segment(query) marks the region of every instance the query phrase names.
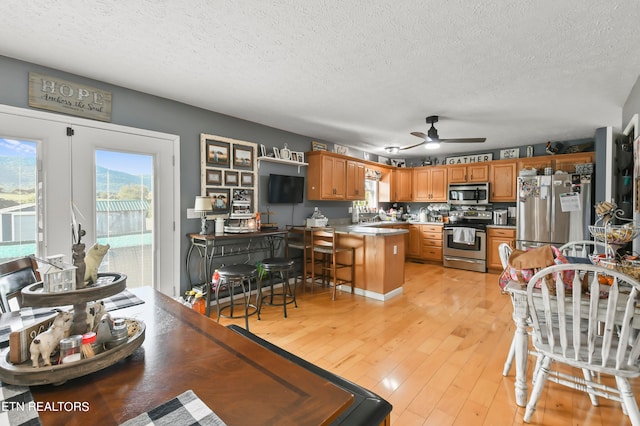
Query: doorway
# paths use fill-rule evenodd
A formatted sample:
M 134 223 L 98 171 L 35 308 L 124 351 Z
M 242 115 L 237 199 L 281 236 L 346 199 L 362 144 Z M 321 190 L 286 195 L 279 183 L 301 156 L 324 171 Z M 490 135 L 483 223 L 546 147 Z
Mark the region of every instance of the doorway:
M 23 237 L 32 235 L 30 243 L 22 237 L 0 246 L 0 258 L 4 246 L 16 246 L 42 257 L 64 253 L 66 261 L 71 262 L 72 228 L 73 219 L 87 231 L 82 240 L 88 248 L 95 243 L 111 245 L 108 254 L 102 262 L 100 271 L 121 272 L 127 274 L 127 287 L 151 286 L 170 296 L 177 296 L 179 292 L 179 220 L 179 201 L 177 197 L 179 185 L 179 173 L 173 159 L 179 154 L 179 137 L 160 133 L 9 107 L 0 105 L 0 140 L 33 148 L 25 160 L 35 173 L 32 198 L 23 197 L 21 216 L 29 217 L 25 204 L 33 199 L 31 215 L 33 226 L 25 218 L 21 221 L 31 234 L 23 233 Z M 0 188 L 5 184 L 0 175 Z

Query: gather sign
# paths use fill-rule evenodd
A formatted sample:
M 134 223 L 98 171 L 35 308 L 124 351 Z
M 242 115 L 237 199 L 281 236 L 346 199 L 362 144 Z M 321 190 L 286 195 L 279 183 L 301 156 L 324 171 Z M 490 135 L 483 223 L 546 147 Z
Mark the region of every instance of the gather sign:
M 111 121 L 112 99 L 111 92 L 49 76 L 37 73 L 29 72 L 29 106 L 33 107 L 107 122 Z
M 470 164 L 489 161 L 493 160 L 493 153 L 485 153 L 483 154 L 478 154 L 461 156 L 453 157 L 447 157 L 445 160 L 445 164 L 449 165 L 462 164 Z

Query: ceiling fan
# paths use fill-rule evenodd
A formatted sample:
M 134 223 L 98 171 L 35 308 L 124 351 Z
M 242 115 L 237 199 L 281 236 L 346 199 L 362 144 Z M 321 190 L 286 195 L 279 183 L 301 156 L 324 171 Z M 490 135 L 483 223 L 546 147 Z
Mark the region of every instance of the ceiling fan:
M 396 153 L 400 150 L 407 150 L 424 144 L 426 149 L 434 149 L 439 147 L 441 143 L 481 143 L 486 141 L 486 138 L 440 138 L 437 130 L 434 126 L 434 123 L 438 122 L 439 116 L 428 116 L 426 119 L 427 124 L 431 124 L 431 126 L 426 134 L 422 132 L 411 132 L 411 134 L 422 139 L 423 140 L 419 143 L 403 147 L 393 146 L 384 147 L 388 153 Z

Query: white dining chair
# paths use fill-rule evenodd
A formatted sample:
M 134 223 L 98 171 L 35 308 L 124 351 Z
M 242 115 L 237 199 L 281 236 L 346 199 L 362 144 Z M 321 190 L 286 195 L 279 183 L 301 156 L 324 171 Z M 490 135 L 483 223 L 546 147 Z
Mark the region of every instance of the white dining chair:
M 559 251 L 565 256 L 578 257 L 582 257 L 587 258 L 590 254 L 607 253 L 611 251 L 609 246 L 603 242 L 588 240 L 577 240 L 568 242 L 558 247 Z
M 636 313 L 640 296 L 640 282 L 628 275 L 599 266 L 586 264 L 561 264 L 544 268 L 533 276 L 527 286 L 527 302 L 532 332 L 532 342 L 539 355 L 539 367 L 535 372 L 533 387 L 525 412 L 524 421 L 530 422 L 547 380 L 588 393 L 593 405 L 598 405 L 598 396 L 618 401 L 634 426 L 640 426 L 640 413 L 629 379 L 640 376 L 640 338 L 635 337 L 640 321 Z M 553 363 L 561 364 L 581 370 L 583 374 L 581 378 L 567 373 L 570 369 L 564 368 L 560 371 L 552 369 Z M 600 287 L 598 277 L 601 273 L 613 277 L 613 285 Z M 609 375 L 615 378 L 615 387 L 605 385 L 594 377 Z M 564 274 L 574 273 L 571 289 L 566 289 L 562 279 Z

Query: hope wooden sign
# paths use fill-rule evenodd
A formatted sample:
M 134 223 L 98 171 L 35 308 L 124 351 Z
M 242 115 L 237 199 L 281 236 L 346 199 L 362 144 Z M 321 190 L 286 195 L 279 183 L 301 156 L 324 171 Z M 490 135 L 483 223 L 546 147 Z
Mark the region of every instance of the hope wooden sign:
M 112 98 L 111 92 L 99 89 L 36 73 L 29 72 L 29 106 L 33 107 L 107 122 L 111 122 Z

